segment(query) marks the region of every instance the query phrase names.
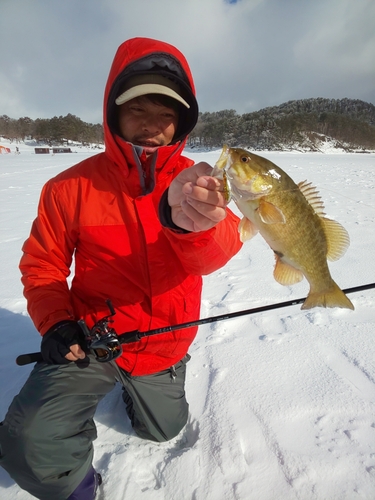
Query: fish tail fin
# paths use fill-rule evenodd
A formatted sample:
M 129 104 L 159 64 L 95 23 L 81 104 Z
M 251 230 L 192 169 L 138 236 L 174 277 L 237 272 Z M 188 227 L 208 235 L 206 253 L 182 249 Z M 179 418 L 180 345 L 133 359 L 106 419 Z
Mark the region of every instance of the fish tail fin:
M 338 286 L 333 280 L 330 287 L 324 290 L 312 291 L 311 290 L 301 308 L 302 309 L 309 309 L 315 307 L 331 307 L 329 308 L 337 307 L 350 309 L 354 311 L 354 307 L 352 303 L 344 293 Z

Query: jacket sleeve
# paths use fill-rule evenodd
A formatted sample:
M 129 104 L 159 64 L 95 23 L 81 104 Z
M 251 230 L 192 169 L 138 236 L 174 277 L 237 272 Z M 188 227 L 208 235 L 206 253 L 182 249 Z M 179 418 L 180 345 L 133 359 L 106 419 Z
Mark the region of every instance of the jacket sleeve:
M 24 294 L 28 303 L 28 311 L 37 329 L 42 335 L 59 320 L 74 319 L 67 279 L 70 273 L 70 267 L 75 246 L 74 233 L 67 228 L 63 211 L 59 205 L 53 185 L 49 182 L 43 188 L 40 199 L 37 217 L 33 223 L 30 235 L 23 245 L 23 255 L 20 262 L 20 268 L 22 275 L 22 282 L 24 286 Z
M 239 251 L 242 246 L 239 236 L 238 230 L 239 218 L 227 208 L 227 217 L 214 227 L 209 230 L 196 233 L 177 232 L 163 226 L 163 230 L 172 246 L 179 257 L 185 269 L 189 274 L 198 275 L 206 275 L 211 273 L 222 267 Z

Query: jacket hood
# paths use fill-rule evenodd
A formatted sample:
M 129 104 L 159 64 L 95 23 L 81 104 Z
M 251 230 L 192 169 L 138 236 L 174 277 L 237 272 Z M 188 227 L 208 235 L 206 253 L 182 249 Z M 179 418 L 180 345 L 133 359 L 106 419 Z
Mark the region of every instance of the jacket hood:
M 128 78 L 138 75 L 151 74 L 158 74 L 174 81 L 181 90 L 181 95 L 190 105 L 189 110 L 182 105 L 176 134 L 170 146 L 163 146 L 175 150 L 179 145 L 180 152 L 188 135 L 195 126 L 198 118 L 198 106 L 195 96 L 195 88 L 190 68 L 184 55 L 176 48 L 168 43 L 147 38 L 133 38 L 121 44 L 116 53 L 109 73 L 104 96 L 104 112 L 103 120 L 106 151 L 115 161 L 123 156 L 123 152 L 120 151 L 115 136 L 118 132 L 117 113 L 119 107 L 115 104 L 115 100 L 121 93 Z

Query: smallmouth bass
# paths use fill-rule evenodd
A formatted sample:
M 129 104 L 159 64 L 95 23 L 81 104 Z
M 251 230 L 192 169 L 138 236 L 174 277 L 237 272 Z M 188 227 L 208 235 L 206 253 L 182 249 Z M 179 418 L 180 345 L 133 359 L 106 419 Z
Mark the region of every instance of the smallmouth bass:
M 273 275 L 276 281 L 283 285 L 292 285 L 306 278 L 310 285 L 310 291 L 301 309 L 309 309 L 315 307 L 337 307 L 354 309 L 353 305 L 331 277 L 327 262 L 337 260 L 344 254 L 350 243 L 348 232 L 337 222 L 329 219 L 325 216 L 323 203 L 315 187 L 306 181 L 297 184 L 280 168 L 267 159 L 239 148 L 230 148 L 224 144 L 222 153 L 214 168 L 212 175 L 224 181 L 224 188 L 227 199 L 232 198 L 244 216 L 239 225 L 240 238 L 243 242 L 249 240 L 259 232 L 274 252 L 276 261 Z

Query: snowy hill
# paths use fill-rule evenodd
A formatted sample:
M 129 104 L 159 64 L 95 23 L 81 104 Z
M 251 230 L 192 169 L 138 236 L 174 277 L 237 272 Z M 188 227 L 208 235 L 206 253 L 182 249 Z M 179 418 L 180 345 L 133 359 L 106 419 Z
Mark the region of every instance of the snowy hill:
M 226 110 L 210 113 L 201 113 L 196 127 L 190 135 L 190 144 L 208 145 L 212 147 L 220 147 L 224 142 L 234 147 L 238 146 L 260 151 L 270 150 L 289 151 L 293 150 L 306 151 L 321 151 L 327 142 L 337 149 L 349 152 L 375 152 L 375 105 L 354 99 L 333 99 L 313 98 L 285 102 L 278 106 L 265 108 L 249 113 L 238 115 L 235 110 Z

